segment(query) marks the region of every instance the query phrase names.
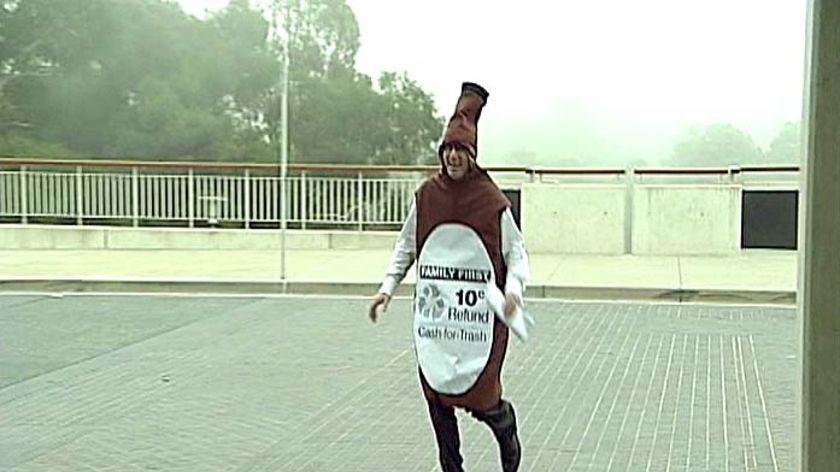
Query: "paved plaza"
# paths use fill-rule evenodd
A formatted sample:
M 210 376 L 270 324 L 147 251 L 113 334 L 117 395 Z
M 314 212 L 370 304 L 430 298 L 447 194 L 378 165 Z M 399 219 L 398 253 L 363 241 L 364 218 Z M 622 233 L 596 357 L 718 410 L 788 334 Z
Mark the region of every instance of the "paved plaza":
M 797 283 L 797 253 L 790 251 L 762 251 L 758 250 L 723 256 L 669 256 L 530 254 L 531 274 L 528 285 L 528 297 L 597 300 L 701 301 L 715 303 L 794 304 Z M 0 250 L 0 291 L 75 292 L 80 291 L 221 293 L 262 294 L 283 292 L 280 251 L 270 250 Z M 391 248 L 367 250 L 289 250 L 287 256 L 287 293 L 345 295 L 372 294 L 377 290 L 392 254 Z M 398 289 L 398 294 L 411 294 L 415 277 L 413 268 Z
M 418 383 L 412 348 L 408 299 L 396 299 L 376 326 L 366 319 L 366 299 L 330 297 L 228 297 L 7 294 L 0 296 L 0 471 L 422 471 L 436 471 L 436 448 Z M 521 471 L 794 471 L 799 327 L 794 308 L 779 307 L 540 301 L 528 304 L 537 321 L 536 335 L 527 345 L 512 339 L 504 371 L 505 394 L 517 407 L 524 453 Z M 465 464 L 470 471 L 499 471 L 496 447 L 489 429 L 460 414 Z

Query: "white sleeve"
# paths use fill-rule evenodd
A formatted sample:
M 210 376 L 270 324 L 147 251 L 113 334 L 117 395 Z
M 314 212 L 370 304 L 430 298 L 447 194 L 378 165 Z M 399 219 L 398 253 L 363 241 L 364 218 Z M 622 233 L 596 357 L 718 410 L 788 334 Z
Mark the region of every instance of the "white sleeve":
M 502 250 L 503 255 L 507 268 L 507 276 L 505 286 L 505 292 L 514 294 L 522 301 L 526 284 L 530 275 L 530 269 L 529 258 L 527 253 L 523 236 L 517 227 L 510 209 L 508 208 L 501 214 L 501 228 Z
M 412 202 L 409 212 L 393 250 L 391 260 L 386 270 L 386 276 L 380 287 L 379 292 L 390 296 L 405 276 L 407 271 L 415 261 L 416 255 L 416 207 L 414 202 Z

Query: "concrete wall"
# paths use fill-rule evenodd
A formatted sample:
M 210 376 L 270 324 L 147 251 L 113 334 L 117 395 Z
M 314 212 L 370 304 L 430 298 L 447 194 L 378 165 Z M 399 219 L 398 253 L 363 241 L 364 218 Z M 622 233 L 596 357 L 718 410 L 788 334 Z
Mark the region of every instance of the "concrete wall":
M 840 267 L 835 257 L 840 239 L 840 150 L 840 76 L 837 71 L 840 51 L 840 3 L 834 0 L 811 0 L 810 5 L 809 45 L 808 64 L 810 68 L 805 95 L 806 103 L 804 118 L 806 161 L 805 167 L 804 196 L 801 200 L 801 213 L 800 309 L 798 318 L 802 324 L 799 358 L 801 362 L 801 396 L 797 399 L 801 414 L 795 428 L 801 433 L 799 470 L 806 472 L 840 471 L 840 363 Z
M 21 225 L 7 226 L 0 226 L 0 249 L 63 249 L 82 250 L 101 249 L 106 248 L 106 238 L 105 231 L 101 230 L 84 229 L 71 227 Z
M 639 185 L 634 187 L 633 196 L 632 252 L 639 255 L 696 254 L 731 254 L 740 249 L 740 225 L 741 221 L 740 186 L 713 185 L 670 186 Z
M 0 249 L 69 249 L 84 250 L 107 249 L 221 249 L 225 250 L 246 249 L 280 249 L 280 232 L 268 230 L 233 230 L 149 228 L 74 227 L 23 225 L 9 226 L 0 226 Z M 308 231 L 288 230 L 286 238 L 287 249 L 389 249 L 393 247 L 397 234 L 393 232 L 366 232 L 362 234 L 353 232 Z
M 731 254 L 740 248 L 741 190 L 740 185 L 636 185 L 632 187 L 613 185 L 528 183 L 521 187 L 521 223 L 529 250 L 534 253 L 599 254 L 623 254 L 629 252 L 640 255 L 703 254 Z M 280 233 L 269 230 L 230 230 L 47 226 L 16 225 L 0 227 L 0 249 L 279 249 Z M 313 231 L 290 230 L 287 234 L 287 247 L 291 249 L 391 249 L 396 239 L 397 232 Z
M 625 254 L 626 192 L 624 185 L 590 185 L 548 184 L 534 183 L 522 185 L 521 225 L 529 251 L 537 253 L 612 254 Z

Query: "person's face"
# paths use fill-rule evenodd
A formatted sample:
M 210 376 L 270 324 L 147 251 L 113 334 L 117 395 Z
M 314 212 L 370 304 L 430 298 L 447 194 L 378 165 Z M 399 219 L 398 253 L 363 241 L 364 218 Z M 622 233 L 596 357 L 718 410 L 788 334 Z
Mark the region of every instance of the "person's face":
M 468 152 L 459 148 L 450 146 L 445 149 L 443 153 L 443 159 L 447 175 L 454 180 L 459 180 L 463 178 L 469 170 L 471 158 Z

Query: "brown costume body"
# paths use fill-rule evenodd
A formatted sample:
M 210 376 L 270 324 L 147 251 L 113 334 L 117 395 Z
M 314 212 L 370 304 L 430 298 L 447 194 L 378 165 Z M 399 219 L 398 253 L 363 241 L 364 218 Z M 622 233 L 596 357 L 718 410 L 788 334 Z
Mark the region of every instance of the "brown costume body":
M 443 155 L 455 148 L 467 151 L 473 160 L 477 158 L 477 124 L 489 93 L 481 86 L 468 82 L 463 84 L 455 112 L 449 122 L 439 150 L 441 173 L 425 181 L 416 194 L 416 254 L 421 255 L 432 232 L 441 225 L 456 223 L 471 228 L 478 236 L 493 266 L 496 286 L 504 292 L 507 278 L 507 267 L 503 256 L 501 219 L 503 212 L 511 205 L 487 174 L 472 161 L 469 171 L 455 180 L 448 174 Z M 521 457 L 521 449 L 517 431 L 516 415 L 513 406 L 502 398 L 501 371 L 505 357 L 509 334 L 507 326 L 494 317 L 493 336 L 489 357 L 482 371 L 472 386 L 462 395 L 441 394 L 432 389 L 424 377 L 422 365 L 419 369 L 421 382 L 438 445 L 440 465 L 445 472 L 463 472 L 458 426 L 453 407 L 465 408 L 477 419 L 490 427 L 499 445 L 501 463 L 504 472 L 517 472 Z
M 428 235 L 439 225 L 446 223 L 460 223 L 472 228 L 479 236 L 493 264 L 496 285 L 504 291 L 507 269 L 502 255 L 500 218 L 503 211 L 509 206 L 509 202 L 484 171 L 476 170 L 467 175 L 463 180 L 455 182 L 443 173 L 428 179 L 419 189 L 416 196 L 417 218 L 417 253 L 421 253 Z M 465 394 L 457 396 L 445 395 L 436 392 L 428 385 L 421 370 L 420 375 L 425 397 L 431 401 L 436 401 L 445 406 L 455 406 L 474 411 L 488 410 L 497 406 L 501 398 L 502 390 L 500 376 L 508 341 L 508 329 L 499 319 L 494 319 L 493 340 L 490 357 L 484 370 L 475 383 Z

